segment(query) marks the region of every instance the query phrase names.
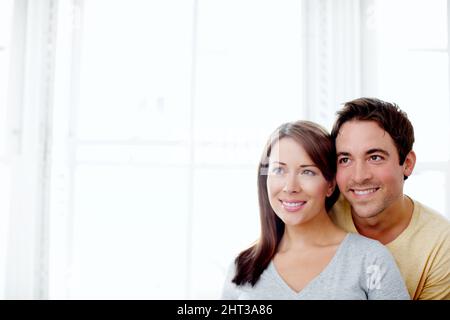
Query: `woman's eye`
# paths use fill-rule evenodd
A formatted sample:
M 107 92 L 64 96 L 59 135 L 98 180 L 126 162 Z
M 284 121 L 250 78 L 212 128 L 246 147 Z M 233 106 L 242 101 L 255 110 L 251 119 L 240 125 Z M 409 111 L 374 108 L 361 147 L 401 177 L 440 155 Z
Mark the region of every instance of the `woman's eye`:
M 302 173 L 303 175 L 314 176 L 317 174 L 313 171 L 309 170 L 304 170 Z
M 279 167 L 276 167 L 272 169 L 271 172 L 273 174 L 278 175 L 283 174 L 284 171 L 283 168 Z

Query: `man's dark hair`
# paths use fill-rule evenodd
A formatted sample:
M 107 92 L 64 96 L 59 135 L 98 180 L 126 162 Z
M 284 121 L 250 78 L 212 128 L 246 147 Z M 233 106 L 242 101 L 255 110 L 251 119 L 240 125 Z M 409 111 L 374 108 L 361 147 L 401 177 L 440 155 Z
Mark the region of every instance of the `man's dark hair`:
M 405 112 L 400 109 L 396 104 L 387 102 L 374 98 L 359 98 L 345 103 L 343 109 L 337 112 L 337 119 L 334 124 L 331 135 L 335 141 L 340 129 L 344 123 L 352 120 L 367 121 L 374 121 L 391 136 L 396 146 L 399 155 L 400 165 L 403 165 L 407 155 L 412 149 L 414 141 L 414 132 L 413 127 Z

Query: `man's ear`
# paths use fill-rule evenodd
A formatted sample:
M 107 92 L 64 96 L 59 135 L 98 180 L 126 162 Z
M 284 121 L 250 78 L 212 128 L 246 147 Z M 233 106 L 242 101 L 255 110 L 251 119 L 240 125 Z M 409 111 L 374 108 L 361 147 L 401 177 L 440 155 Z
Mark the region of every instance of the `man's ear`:
M 327 196 L 328 197 L 330 197 L 333 193 L 335 189 L 336 185 L 336 181 L 334 179 L 333 181 L 328 183 Z
M 409 177 L 412 173 L 415 166 L 416 160 L 416 155 L 414 151 L 412 149 L 407 155 L 404 162 L 403 167 L 403 172 L 404 176 Z

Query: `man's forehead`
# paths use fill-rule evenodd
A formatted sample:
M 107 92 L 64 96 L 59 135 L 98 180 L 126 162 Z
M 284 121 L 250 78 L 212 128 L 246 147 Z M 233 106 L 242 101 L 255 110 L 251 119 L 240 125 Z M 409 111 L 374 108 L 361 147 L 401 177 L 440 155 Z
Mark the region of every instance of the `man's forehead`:
M 395 144 L 391 136 L 374 121 L 365 121 L 353 120 L 343 124 L 338 133 L 336 140 L 336 147 L 338 152 L 342 152 L 344 151 L 348 152 L 351 150 L 338 150 L 341 149 L 353 149 L 359 152 L 366 152 L 372 149 L 378 149 L 395 148 Z
M 363 120 L 353 119 L 343 123 L 340 128 L 338 134 L 343 132 L 344 130 L 347 131 L 350 129 L 357 130 L 368 130 L 368 129 L 376 131 L 380 131 L 386 133 L 387 133 L 381 125 L 377 122 L 373 120 Z

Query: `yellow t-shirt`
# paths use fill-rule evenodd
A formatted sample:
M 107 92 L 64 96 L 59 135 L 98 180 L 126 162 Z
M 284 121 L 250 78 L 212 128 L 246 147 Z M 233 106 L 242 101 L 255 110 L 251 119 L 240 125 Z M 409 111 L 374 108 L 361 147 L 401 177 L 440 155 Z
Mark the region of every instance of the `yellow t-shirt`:
M 410 222 L 407 228 L 395 239 L 386 245 L 394 257 L 406 283 L 409 293 L 414 300 L 445 299 L 450 301 L 450 222 L 445 218 L 433 210 L 425 206 L 417 201 L 413 200 L 414 204 L 413 214 Z M 358 233 L 351 215 L 350 205 L 342 195 L 331 210 L 330 215 L 333 221 L 339 226 L 348 232 Z

